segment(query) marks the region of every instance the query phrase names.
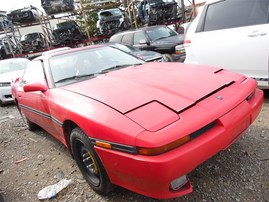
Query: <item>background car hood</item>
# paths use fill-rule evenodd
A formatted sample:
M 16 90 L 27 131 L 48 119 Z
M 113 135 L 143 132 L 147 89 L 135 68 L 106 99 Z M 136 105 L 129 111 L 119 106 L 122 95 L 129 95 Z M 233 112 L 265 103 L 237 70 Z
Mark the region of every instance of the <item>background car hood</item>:
M 13 79 L 13 81 L 22 75 L 22 74 L 24 70 L 19 70 L 17 71 L 16 71 L 5 73 L 0 74 L 0 82 L 11 82 Z
M 175 36 L 165 38 L 151 42 L 153 44 L 151 45 L 158 44 L 172 44 L 174 45 L 183 44 L 185 35 L 184 34 L 180 34 Z
M 129 52 L 134 55 L 135 55 L 135 56 L 140 58 L 144 60 L 145 61 L 151 61 L 162 58 L 162 54 L 158 53 L 159 52 L 149 51 L 131 51 L 133 52 Z
M 71 91 L 80 95 L 86 96 L 99 101 L 123 113 L 130 111 L 152 101 L 157 101 L 178 112 L 192 105 L 199 100 L 236 79 L 238 79 L 238 74 L 234 74 L 234 79 L 229 73 L 229 77 L 216 73 L 219 69 L 211 67 L 201 67 L 197 65 L 174 63 L 165 63 L 151 62 L 143 65 L 135 66 L 113 71 L 103 75 L 98 76 L 92 79 L 61 87 L 62 88 Z

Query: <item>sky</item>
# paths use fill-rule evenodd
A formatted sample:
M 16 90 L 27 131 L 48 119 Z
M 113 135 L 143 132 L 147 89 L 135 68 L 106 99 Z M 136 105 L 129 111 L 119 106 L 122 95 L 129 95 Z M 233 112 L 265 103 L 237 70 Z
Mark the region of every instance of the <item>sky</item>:
M 37 7 L 41 7 L 41 0 L 0 0 L 0 10 L 3 11 L 7 11 L 13 8 L 18 6 L 19 8 L 20 6 L 23 7 L 25 5 L 32 5 Z M 188 1 L 189 2 L 192 2 L 192 0 L 183 0 L 185 1 L 185 5 L 189 5 Z M 206 0 L 195 0 L 196 3 L 203 2 Z

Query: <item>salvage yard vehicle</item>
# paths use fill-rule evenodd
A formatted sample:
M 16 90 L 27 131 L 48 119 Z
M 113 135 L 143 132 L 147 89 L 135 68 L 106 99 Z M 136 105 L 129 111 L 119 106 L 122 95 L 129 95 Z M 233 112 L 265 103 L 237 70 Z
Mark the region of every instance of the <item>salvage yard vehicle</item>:
M 13 24 L 24 24 L 35 23 L 39 23 L 40 13 L 37 8 L 31 5 L 20 8 L 15 8 L 6 13 L 9 20 L 11 20 Z
M 45 10 L 46 14 L 50 15 L 64 12 L 73 11 L 75 8 L 74 4 L 74 0 L 41 0 L 41 5 L 44 10 Z
M 153 25 L 158 25 L 177 20 L 181 17 L 178 13 L 178 5 L 176 1 L 174 0 L 141 0 L 139 4 L 138 5 L 138 12 L 139 18 L 142 24 Z
M 0 63 L 0 106 L 2 106 L 5 104 L 9 103 L 13 103 L 14 101 L 11 94 L 11 82 L 22 75 L 23 71 L 26 67 L 29 62 L 29 60 L 25 58 L 13 58 L 11 59 L 1 60 Z
M 168 59 L 169 62 L 174 61 L 179 61 L 183 56 L 185 59 L 185 53 L 176 54 L 175 47 L 178 45 L 183 44 L 184 40 L 184 35 L 178 33 L 168 27 L 164 25 L 160 25 L 158 26 L 145 27 L 135 30 L 130 30 L 122 32 L 115 34 L 110 38 L 109 42 L 121 43 L 133 46 L 142 50 L 149 50 L 158 52 L 165 55 Z
M 269 58 L 269 29 L 268 12 L 269 0 L 226 0 L 222 1 L 212 0 L 207 2 L 191 25 L 187 33 L 184 45 L 186 52 L 186 63 L 216 65 L 248 76 L 257 80 L 260 88 L 269 88 L 269 66 L 268 62 Z
M 219 152 L 227 148 L 236 141 L 257 117 L 261 109 L 263 101 L 263 91 L 257 88 L 257 82 L 251 78 L 216 67 L 179 63 L 145 62 L 124 52 L 105 45 L 96 45 L 53 52 L 36 58 L 30 62 L 21 78 L 17 79 L 12 88 L 12 93 L 19 109 L 25 117 L 29 129 L 33 131 L 38 124 L 65 145 L 69 149 L 84 177 L 94 191 L 100 194 L 107 194 L 116 185 L 121 186 L 137 193 L 151 197 L 163 199 L 179 197 L 192 192 L 192 187 L 187 175 L 198 166 Z
M 14 30 L 14 27 L 11 21 L 9 20 L 8 19 L 6 15 L 4 14 L 0 14 L 0 32 L 10 32 Z
M 73 43 L 80 42 L 85 39 L 85 35 L 82 32 L 80 28 L 76 22 L 72 20 L 68 20 L 70 21 L 63 22 L 56 24 L 53 28 L 52 34 L 54 39 L 54 44 L 52 45 L 56 46 L 68 44 Z
M 43 50 L 43 49 L 48 47 L 46 43 L 46 39 L 43 33 L 37 32 L 31 32 L 33 33 L 28 33 L 21 36 L 20 42 L 22 46 L 22 51 L 24 52 L 39 51 Z
M 0 59 L 5 59 L 10 57 L 14 54 L 12 53 L 16 54 L 14 53 L 19 53 L 19 49 L 14 40 L 14 37 L 11 35 L 2 34 L 1 36 L 0 34 Z
M 97 14 L 98 20 L 97 19 L 97 24 L 96 26 L 100 33 L 101 34 L 105 34 L 107 35 L 116 33 L 116 32 L 125 30 L 129 28 L 129 26 L 123 12 L 118 8 L 111 8 L 113 9 L 108 9 L 99 11 Z

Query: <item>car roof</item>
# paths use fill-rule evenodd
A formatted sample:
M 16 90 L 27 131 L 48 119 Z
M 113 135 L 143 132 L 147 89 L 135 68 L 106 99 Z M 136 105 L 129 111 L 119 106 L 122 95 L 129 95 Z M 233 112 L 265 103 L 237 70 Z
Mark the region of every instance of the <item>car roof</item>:
M 53 57 L 58 55 L 62 55 L 68 53 L 70 53 L 83 50 L 91 49 L 100 47 L 104 47 L 108 45 L 102 44 L 98 44 L 100 45 L 92 45 L 83 47 L 75 48 L 66 47 L 62 48 L 59 48 L 51 50 L 51 52 L 47 51 L 48 52 L 44 54 L 44 53 L 40 56 L 35 59 L 41 59 Z

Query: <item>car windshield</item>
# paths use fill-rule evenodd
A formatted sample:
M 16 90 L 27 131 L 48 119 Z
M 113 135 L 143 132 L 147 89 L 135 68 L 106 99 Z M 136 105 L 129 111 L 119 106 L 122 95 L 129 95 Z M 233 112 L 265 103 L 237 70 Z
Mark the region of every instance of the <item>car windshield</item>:
M 20 59 L 13 59 L 1 60 L 0 63 L 0 74 L 16 71 L 25 69 L 29 61 L 28 59 L 23 59 L 24 58 Z
M 32 34 L 27 34 L 22 36 L 21 40 L 33 40 L 37 38 L 38 37 L 38 33 L 30 33 Z
M 154 41 L 165 38 L 177 35 L 177 33 L 171 29 L 167 27 L 163 26 L 165 27 L 157 27 L 147 30 L 146 29 L 146 33 L 152 42 L 153 41 Z
M 55 25 L 53 29 L 55 30 L 60 29 L 66 29 L 71 28 L 76 25 L 75 24 L 73 21 L 66 21 L 68 22 L 59 23 Z
M 87 79 L 93 78 L 98 75 L 122 68 L 134 65 L 139 65 L 145 62 L 122 51 L 107 46 L 103 47 L 91 48 L 55 56 L 49 59 L 49 63 L 54 83 L 56 87 L 58 87 L 72 83 L 81 81 Z

